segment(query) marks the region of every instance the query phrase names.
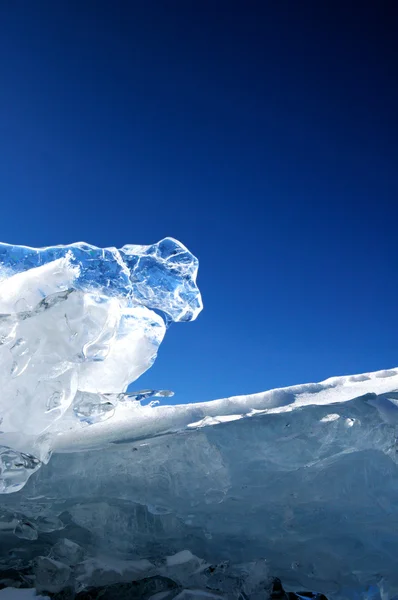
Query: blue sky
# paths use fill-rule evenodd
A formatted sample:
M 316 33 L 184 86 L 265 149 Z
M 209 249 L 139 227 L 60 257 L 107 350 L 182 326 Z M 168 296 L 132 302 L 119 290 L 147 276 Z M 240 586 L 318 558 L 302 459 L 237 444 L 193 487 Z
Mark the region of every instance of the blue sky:
M 181 239 L 200 260 L 199 282 L 206 308 L 196 322 L 171 327 L 154 366 L 136 386 L 174 389 L 179 402 L 204 400 L 326 378 L 330 376 L 387 368 L 398 365 L 397 310 L 398 89 L 396 79 L 396 4 L 386 1 L 379 6 L 345 2 L 189 1 L 21 1 L 0 3 L 0 240 L 39 246 L 83 240 L 101 246 L 154 242 L 168 235 Z

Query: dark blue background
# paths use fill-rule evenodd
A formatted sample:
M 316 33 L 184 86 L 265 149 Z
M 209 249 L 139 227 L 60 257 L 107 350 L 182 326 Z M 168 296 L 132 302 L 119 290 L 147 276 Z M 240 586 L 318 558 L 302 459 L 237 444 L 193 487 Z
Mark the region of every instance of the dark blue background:
M 270 2 L 201 0 L 89 1 L 6 1 L 0 2 L 0 238 L 4 241 L 39 246 L 83 240 L 100 246 L 130 243 L 151 243 L 169 235 L 182 240 L 201 261 L 199 281 L 206 309 L 195 323 L 175 325 L 169 331 L 156 364 L 136 387 L 174 388 L 177 401 L 204 400 L 345 374 L 391 367 L 398 364 L 397 212 L 398 180 L 397 2 L 298 1 Z

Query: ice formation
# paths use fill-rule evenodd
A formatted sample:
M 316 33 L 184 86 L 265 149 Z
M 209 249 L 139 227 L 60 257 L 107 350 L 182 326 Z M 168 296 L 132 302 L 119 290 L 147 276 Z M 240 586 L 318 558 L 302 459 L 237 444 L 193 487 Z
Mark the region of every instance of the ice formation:
M 86 425 L 111 419 L 118 403 L 133 405 L 149 394 L 126 394 L 127 387 L 152 365 L 169 321 L 188 321 L 196 318 L 202 307 L 200 294 L 196 285 L 197 261 L 182 244 L 170 237 L 152 246 L 125 246 L 119 250 L 115 248 L 100 249 L 83 243 L 38 249 L 0 244 L 0 383 L 2 391 L 0 402 L 1 417 L 0 450 L 0 493 L 16 492 L 42 464 L 48 462 L 57 433 L 77 422 Z M 163 393 L 154 391 L 155 396 Z
M 51 598 L 170 600 L 297 600 L 324 595 L 330 600 L 389 600 L 398 594 L 398 572 L 396 568 L 398 509 L 398 369 L 340 378 L 261 393 L 189 405 L 166 405 L 167 392 L 150 390 L 126 395 L 127 385 L 152 363 L 169 321 L 194 319 L 202 307 L 195 281 L 197 262 L 185 248 L 171 239 L 152 246 L 101 250 L 84 244 L 41 250 L 0 246 L 3 280 L 0 285 L 2 390 L 0 532 L 0 586 L 9 586 L 2 596 L 13 598 L 30 596 L 32 588 Z M 158 396 L 161 405 L 141 402 Z

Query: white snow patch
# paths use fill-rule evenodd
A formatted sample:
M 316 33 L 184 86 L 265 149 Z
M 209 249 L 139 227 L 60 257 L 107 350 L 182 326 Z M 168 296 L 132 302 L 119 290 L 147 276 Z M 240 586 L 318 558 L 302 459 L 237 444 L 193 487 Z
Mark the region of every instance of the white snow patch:
M 311 383 L 276 389 L 255 394 L 231 397 L 207 402 L 179 405 L 143 406 L 138 404 L 130 405 L 119 404 L 112 419 L 83 429 L 79 423 L 72 425 L 69 431 L 60 432 L 54 443 L 54 450 L 60 452 L 78 451 L 84 449 L 98 447 L 111 442 L 150 438 L 162 434 L 176 432 L 194 428 L 200 428 L 263 414 L 288 413 L 309 405 L 329 405 L 346 402 L 362 396 L 390 394 L 398 389 L 398 368 L 360 375 L 336 377 L 331 378 L 319 383 Z M 394 405 L 394 399 L 385 402 L 375 399 L 375 406 L 388 422 L 398 420 L 398 407 Z
M 331 413 L 320 419 L 320 422 L 325 423 L 332 422 L 338 420 L 340 417 L 340 415 L 336 413 Z

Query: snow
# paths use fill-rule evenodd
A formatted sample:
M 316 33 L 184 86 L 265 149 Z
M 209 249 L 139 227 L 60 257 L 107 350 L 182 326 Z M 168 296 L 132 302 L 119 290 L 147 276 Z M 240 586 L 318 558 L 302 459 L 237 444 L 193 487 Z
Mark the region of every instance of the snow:
M 210 426 L 263 414 L 275 414 L 288 413 L 307 406 L 316 405 L 321 406 L 347 402 L 357 397 L 372 394 L 378 397 L 370 397 L 365 400 L 376 408 L 384 420 L 394 419 L 398 408 L 391 399 L 389 392 L 398 389 L 398 368 L 388 370 L 388 376 L 382 371 L 355 376 L 334 377 L 319 383 L 310 383 L 272 390 L 260 393 L 226 398 L 207 402 L 179 405 L 143 406 L 139 404 L 132 406 L 118 405 L 112 421 L 83 430 L 77 424 L 58 436 L 55 442 L 57 451 L 75 451 L 113 442 L 131 441 L 163 434 Z M 387 393 L 389 397 L 382 397 Z

